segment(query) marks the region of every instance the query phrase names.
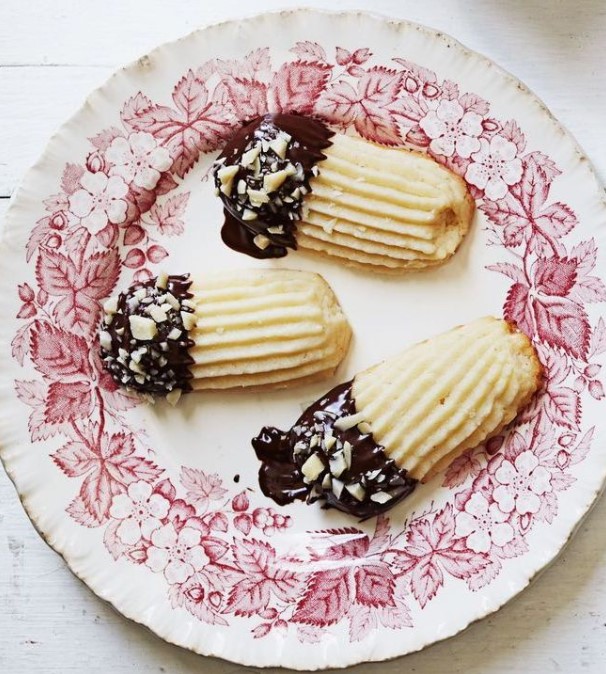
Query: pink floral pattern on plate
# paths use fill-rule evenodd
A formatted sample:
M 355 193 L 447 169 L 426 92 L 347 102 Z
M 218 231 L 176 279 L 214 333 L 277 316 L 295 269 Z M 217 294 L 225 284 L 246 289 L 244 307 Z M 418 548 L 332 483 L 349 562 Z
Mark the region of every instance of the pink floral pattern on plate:
M 14 382 L 19 399 L 31 408 L 29 427 L 32 442 L 61 437 L 63 445 L 51 455 L 57 467 L 81 486 L 66 511 L 80 526 L 99 529 L 111 557 L 141 566 L 142 571 L 163 575 L 172 607 L 187 610 L 200 621 L 227 627 L 246 618 L 256 639 L 281 630 L 294 630 L 301 642 L 316 642 L 340 623 L 347 623 L 351 641 L 362 641 L 372 630 L 412 626 L 411 603 L 423 610 L 448 582 L 461 582 L 474 592 L 495 580 L 509 559 L 527 553 L 529 533 L 537 522 L 551 524 L 558 511 L 558 494 L 575 483 L 570 469 L 589 453 L 594 429 L 582 427 L 581 393 L 599 400 L 605 397 L 595 359 L 606 350 L 606 326 L 602 318 L 591 326 L 585 305 L 606 300 L 606 287 L 593 273 L 597 251 L 592 238 L 570 248 L 565 239 L 578 223 L 571 207 L 550 198 L 551 188 L 561 171 L 540 149 L 528 149 L 524 132 L 515 121 L 491 118 L 489 102 L 416 64 L 396 57 L 388 64 L 371 64 L 371 50 L 337 48 L 334 61 L 316 42 L 298 42 L 292 49 L 295 58 L 272 69 L 268 49 L 256 49 L 240 61 L 211 60 L 184 74 L 174 87 L 171 105 L 156 103 L 140 91 L 123 103 L 120 127 L 107 128 L 90 139 L 91 151 L 81 164 L 66 164 L 59 192 L 45 200 L 48 215 L 36 222 L 27 245 L 26 260 L 35 267 L 36 287 L 23 283 L 18 286 L 22 324 L 12 343 L 13 355 L 22 365 L 29 358 L 40 377 Z M 189 195 L 179 184 L 201 154 L 217 150 L 238 122 L 269 110 L 316 114 L 331 124 L 381 144 L 421 148 L 466 179 L 486 219 L 491 244 L 500 248 L 505 259 L 488 268 L 511 279 L 502 311 L 534 340 L 546 368 L 546 387 L 513 429 L 458 458 L 442 478 L 449 497 L 444 507 L 410 515 L 404 526 L 394 527 L 386 516 L 377 518 L 372 536 L 355 526 L 309 533 L 313 542 L 304 552 L 290 553 L 272 542 L 293 524 L 291 518 L 263 505 L 252 504 L 246 489 L 232 495 L 220 475 L 184 466 L 177 484 L 167 477 L 124 415 L 137 402 L 118 389 L 101 367 L 94 340 L 102 300 L 115 290 L 122 270 L 144 280 L 169 253 L 165 239 L 182 234 Z

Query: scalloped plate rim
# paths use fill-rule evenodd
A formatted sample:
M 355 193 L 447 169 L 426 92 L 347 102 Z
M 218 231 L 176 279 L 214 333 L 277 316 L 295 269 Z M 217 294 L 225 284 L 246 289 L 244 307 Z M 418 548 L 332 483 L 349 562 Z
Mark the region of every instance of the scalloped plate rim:
M 512 84 L 519 88 L 521 93 L 536 104 L 539 112 L 574 145 L 578 161 L 587 161 L 596 186 L 601 192 L 603 188 L 595 168 L 578 142 L 563 124 L 559 122 L 540 97 L 508 71 L 488 57 L 469 48 L 448 34 L 425 25 L 375 12 L 351 10 L 333 11 L 306 8 L 249 13 L 241 19 L 230 19 L 202 26 L 177 39 L 163 43 L 137 59 L 118 69 L 90 94 L 65 122 L 52 134 L 38 158 L 26 171 L 11 198 L 9 207 L 4 217 L 4 226 L 0 240 L 0 255 L 9 252 L 9 239 L 16 224 L 13 219 L 20 209 L 27 209 L 30 199 L 25 192 L 25 186 L 36 171 L 42 169 L 51 156 L 54 145 L 59 143 L 66 128 L 76 121 L 93 96 L 110 85 L 117 74 L 140 67 L 141 60 L 155 57 L 180 42 L 188 40 L 211 29 L 268 16 L 279 17 L 285 15 L 319 14 L 334 18 L 352 16 L 358 16 L 388 23 L 398 28 L 411 26 L 427 35 L 449 43 L 467 56 L 482 60 L 487 66 L 494 68 Z M 212 652 L 201 652 L 192 647 L 161 635 L 123 607 L 119 608 L 109 596 L 105 596 L 101 589 L 93 589 L 84 575 L 74 569 L 61 549 L 60 542 L 50 543 L 48 534 L 39 530 L 36 521 L 36 515 L 30 509 L 28 494 L 19 489 L 18 480 L 9 460 L 5 455 L 10 442 L 0 441 L 0 459 L 33 526 L 45 542 L 64 559 L 71 572 L 98 597 L 113 607 L 128 619 L 144 627 L 169 643 L 195 651 L 201 655 L 225 658 Z M 403 655 L 422 650 L 432 644 L 452 638 L 478 621 L 495 612 L 522 592 L 539 574 L 548 569 L 569 542 L 596 503 L 606 484 L 606 462 L 600 478 L 601 485 L 579 509 L 581 513 L 575 524 L 569 529 L 563 541 L 546 562 L 540 564 L 519 590 L 498 605 L 487 608 L 482 614 L 470 619 L 467 625 L 441 637 L 430 640 Z M 280 662 L 257 663 L 252 659 L 230 660 L 244 665 L 261 667 L 282 666 Z M 321 665 L 314 669 L 333 667 L 347 667 L 362 661 L 355 657 L 344 664 L 332 662 Z M 385 659 L 378 654 L 376 658 L 368 659 L 362 662 L 377 662 L 402 657 L 396 654 Z M 302 671 L 313 671 L 290 662 L 289 666 Z M 602 207 L 606 204 L 606 200 L 603 195 L 598 201 Z M 3 386 L 7 383 L 0 374 Z M 0 284 L 8 285 L 5 279 Z

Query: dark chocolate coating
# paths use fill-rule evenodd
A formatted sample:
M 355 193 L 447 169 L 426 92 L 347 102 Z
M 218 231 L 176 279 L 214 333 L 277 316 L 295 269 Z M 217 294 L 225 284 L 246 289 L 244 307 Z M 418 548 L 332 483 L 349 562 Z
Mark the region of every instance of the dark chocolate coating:
M 285 256 L 288 248 L 296 249 L 297 245 L 295 239 L 296 221 L 301 219 L 301 214 L 303 195 L 289 203 L 283 202 L 282 198 L 296 188 L 304 187 L 307 192 L 311 191 L 309 182 L 316 164 L 326 158 L 322 151 L 331 145 L 330 139 L 334 133 L 318 120 L 294 114 L 267 114 L 243 125 L 230 140 L 219 157 L 215 173 L 216 187 L 221 187 L 216 172 L 221 166 L 237 164 L 244 153 L 253 143 L 273 139 L 280 130 L 291 136 L 285 158 L 281 159 L 270 151 L 262 156 L 278 170 L 282 169 L 289 163 L 300 168 L 299 176 L 288 178 L 278 192 L 272 196 L 269 203 L 253 209 L 258 217 L 254 220 L 243 220 L 242 211 L 235 188 L 230 196 L 220 193 L 224 206 L 225 219 L 221 234 L 223 242 L 234 250 L 256 258 L 277 258 Z M 260 189 L 263 176 L 255 178 L 251 167 L 240 167 L 234 179 L 234 186 L 243 179 L 249 187 Z M 261 233 L 269 239 L 270 245 L 263 249 L 254 243 L 254 237 Z M 269 227 L 283 227 L 283 233 L 268 232 Z
M 164 395 L 175 389 L 181 389 L 184 393 L 192 390 L 190 381 L 193 376 L 189 367 L 195 362 L 189 354 L 189 348 L 195 343 L 188 336 L 188 332 L 183 325 L 181 311 L 190 313 L 194 310 L 181 304 L 186 300 L 190 300 L 193 296 L 189 291 L 191 284 L 188 275 L 170 275 L 165 289 L 156 289 L 156 278 L 134 284 L 118 296 L 118 312 L 111 317 L 106 315 L 101 329 L 111 336 L 111 350 L 101 349 L 101 357 L 105 368 L 119 385 L 144 393 Z M 180 308 L 167 311 L 168 320 L 156 324 L 157 334 L 152 340 L 135 340 L 131 332 L 129 318 L 132 314 L 149 318 L 146 309 L 150 304 L 159 305 L 163 303 L 159 301 L 169 291 L 179 302 Z M 146 381 L 140 382 L 135 379 L 135 374 L 129 366 L 130 358 L 133 352 L 143 347 L 146 352 L 141 356 L 139 365 L 146 374 Z M 140 289 L 145 289 L 153 301 L 146 303 L 144 299 L 136 307 L 129 307 L 129 301 L 133 300 L 135 292 Z M 174 328 L 181 330 L 181 336 L 177 339 L 169 339 L 168 336 Z M 127 351 L 128 358 L 121 356 L 121 350 Z
M 299 499 L 311 502 L 321 499 L 325 508 L 335 508 L 363 519 L 377 515 L 391 508 L 411 493 L 418 482 L 407 475 L 407 471 L 397 467 L 393 460 L 387 457 L 382 446 L 376 443 L 371 433 L 362 433 L 356 425 L 345 431 L 335 428 L 334 424 L 337 419 L 356 414 L 355 402 L 352 396 L 352 381 L 336 387 L 309 407 L 305 411 L 290 430 L 285 432 L 273 427 L 264 427 L 259 435 L 251 441 L 257 456 L 262 463 L 259 473 L 259 480 L 262 492 L 282 506 Z M 328 460 L 334 449 L 326 451 L 321 444 L 309 450 L 310 439 L 315 435 L 325 436 L 327 430 L 337 439 L 337 445 L 347 442 L 351 443 L 351 465 L 337 478 L 346 484 L 359 483 L 364 487 L 365 493 L 363 500 L 358 500 L 344 488 L 338 499 L 331 487 L 327 489 L 321 486 L 326 470 L 315 480 L 308 485 L 303 479 L 301 467 L 312 453 L 319 453 L 328 471 Z M 379 492 L 388 492 L 392 497 L 386 504 L 372 501 L 371 496 Z M 297 444 L 305 443 L 308 449 L 301 452 L 294 451 Z

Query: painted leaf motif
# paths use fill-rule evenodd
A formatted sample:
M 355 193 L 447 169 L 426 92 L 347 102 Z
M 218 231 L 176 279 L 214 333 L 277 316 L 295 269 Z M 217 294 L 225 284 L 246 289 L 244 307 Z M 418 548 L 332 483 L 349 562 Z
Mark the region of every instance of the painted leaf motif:
M 552 472 L 550 483 L 554 491 L 563 491 L 567 489 L 576 482 L 576 478 L 568 473 L 561 471 L 556 470 Z
M 229 107 L 210 99 L 206 84 L 190 69 L 187 74 L 178 82 L 173 92 L 173 100 L 176 110 L 167 106 L 157 105 L 140 93 L 128 101 L 122 112 L 122 119 L 126 126 L 132 130 L 149 132 L 168 149 L 173 159 L 173 171 L 182 179 L 191 168 L 201 153 L 216 150 L 229 134 L 233 126 L 233 116 Z
M 428 113 L 429 109 L 426 102 L 423 98 L 418 99 L 414 96 L 410 95 L 406 95 L 406 85 L 407 81 L 405 78 L 404 83 L 404 92 L 401 93 L 400 96 L 390 107 L 392 113 L 395 117 L 399 117 L 406 121 L 415 125 L 415 129 L 421 129 L 417 125 L 420 120 Z M 414 86 L 417 86 L 415 82 Z
M 474 455 L 473 451 L 469 451 L 458 457 L 451 463 L 446 472 L 442 483 L 444 487 L 454 488 L 461 485 L 470 477 L 476 477 L 479 473 L 481 469 L 481 464 Z
M 486 269 L 500 273 L 508 277 L 514 281 L 521 284 L 526 284 L 526 279 L 523 270 L 515 264 L 509 263 L 494 263 L 496 264 L 486 266 Z
M 86 510 L 98 524 L 104 523 L 109 517 L 109 510 L 114 496 L 123 492 L 125 488 L 111 477 L 108 471 L 103 468 L 91 473 L 84 479 L 80 490 L 79 496 Z
M 28 422 L 28 428 L 32 442 L 48 439 L 60 433 L 64 435 L 71 436 L 72 429 L 71 424 L 65 423 L 53 423 L 49 422 L 46 412 L 46 403 L 48 390 L 48 386 L 42 381 L 15 381 L 15 387 L 16 393 L 20 400 L 32 408 Z
M 39 255 L 36 266 L 36 277 L 38 285 L 51 295 L 56 296 L 64 296 L 70 294 L 73 290 L 77 273 L 76 267 L 72 260 L 57 252 L 45 250 Z
M 524 436 L 517 431 L 514 431 L 509 434 L 504 445 L 502 452 L 503 457 L 507 459 L 512 463 L 514 463 L 516 458 L 522 453 L 528 449 L 528 443 Z M 489 467 L 489 471 L 493 465 L 493 461 L 497 460 L 498 462 L 499 456 L 494 458 Z M 491 472 L 492 473 L 496 470 L 496 466 Z
M 89 140 L 94 147 L 103 152 L 110 146 L 113 140 L 119 137 L 124 137 L 124 132 L 116 127 L 109 127 L 89 138 Z
M 25 357 L 29 354 L 29 335 L 31 324 L 27 323 L 20 328 L 15 334 L 11 342 L 11 353 L 13 358 L 16 359 L 20 366 L 23 366 Z
M 394 594 L 395 582 L 392 574 L 388 567 L 383 565 L 372 565 L 366 564 L 354 571 L 355 591 L 356 601 L 366 606 L 375 607 L 395 605 L 393 596 Z
M 117 560 L 127 552 L 128 546 L 122 542 L 117 533 L 117 529 L 121 524 L 122 520 L 111 520 L 105 530 L 103 539 L 105 547 L 111 554 L 113 559 Z
M 578 430 L 579 426 L 581 411 L 580 401 L 578 393 L 571 388 L 563 386 L 553 386 L 549 384 L 544 394 L 541 398 L 545 412 L 550 420 L 557 425 L 566 427 L 574 430 Z
M 573 287 L 577 279 L 577 263 L 575 259 L 561 258 L 557 256 L 539 259 L 536 263 L 534 272 L 535 276 L 534 284 L 537 290 L 545 295 L 566 296 Z
M 336 49 L 336 55 L 335 59 L 338 65 L 344 66 L 350 63 L 352 59 L 352 53 L 344 48 L 337 46 Z
M 409 611 L 403 599 L 398 597 L 396 602 L 396 606 L 386 606 L 379 609 L 376 614 L 380 622 L 384 627 L 397 630 L 403 627 L 412 627 L 413 625 Z
M 564 204 L 558 202 L 548 206 L 538 214 L 535 220 L 536 225 L 545 233 L 552 238 L 561 238 L 570 232 L 577 225 L 577 218 L 573 210 Z
M 577 260 L 577 271 L 579 278 L 588 275 L 595 267 L 597 259 L 597 249 L 594 238 L 584 241 L 574 246 L 569 256 Z
M 242 122 L 253 119 L 266 113 L 268 108 L 267 103 L 267 93 L 268 87 L 265 83 L 254 80 L 243 79 L 242 77 L 235 76 L 225 78 L 218 87 L 217 96 L 225 97 L 234 110 L 238 120 Z
M 65 331 L 57 329 L 48 322 L 37 322 L 30 333 L 30 349 L 35 368 L 46 377 L 59 380 L 75 376 L 90 377 L 91 371 L 88 355 L 89 349 L 84 339 Z
M 177 183 L 169 172 L 162 173 L 154 191 L 156 196 L 157 197 L 162 196 L 168 193 L 174 189 L 178 187 L 178 183 Z
M 453 546 L 453 548 L 442 551 L 440 557 L 440 561 L 445 571 L 456 578 L 463 579 L 468 579 L 474 574 L 482 570 L 488 563 L 488 559 L 482 555 L 466 549 L 459 549 Z
M 542 208 L 549 194 L 550 185 L 552 180 L 546 171 L 545 167 L 540 163 L 540 158 L 536 153 L 532 153 L 523 158 L 523 169 L 522 178 L 515 191 L 528 214 L 537 214 Z
M 606 324 L 601 316 L 592 334 L 590 356 L 592 357 L 600 354 L 606 351 Z
M 420 561 L 415 567 L 412 573 L 411 580 L 411 587 L 413 595 L 423 609 L 429 601 L 435 597 L 439 589 L 443 585 L 444 579 L 443 574 L 438 565 L 434 563 L 432 556 L 427 556 Z
M 372 555 L 387 548 L 390 541 L 390 522 L 388 518 L 381 513 L 377 518 L 375 526 L 375 531 L 368 547 L 368 554 Z
M 270 602 L 271 596 L 270 589 L 271 581 L 254 576 L 250 578 L 245 578 L 234 585 L 229 595 L 227 606 L 229 611 L 238 616 L 250 616 L 255 615 L 266 608 Z
M 397 57 L 392 60 L 403 67 L 405 73 L 411 76 L 419 82 L 423 84 L 435 84 L 437 81 L 437 77 L 435 73 L 429 69 L 419 65 L 409 60 Z
M 272 623 L 262 623 L 253 629 L 252 632 L 254 638 L 261 638 L 267 635 L 271 631 L 272 627 Z
M 574 449 L 570 452 L 570 462 L 572 466 L 579 463 L 585 459 L 590 449 L 593 438 L 595 427 L 592 427 L 587 431 Z
M 302 61 L 316 61 L 325 62 L 327 59 L 326 53 L 323 47 L 316 42 L 308 41 L 298 41 L 290 51 L 297 55 Z
M 361 114 L 355 119 L 355 128 L 361 136 L 375 142 L 390 145 L 398 145 L 401 141 L 397 125 L 390 108 L 397 99 L 401 82 L 400 73 L 378 66 L 370 69 L 358 80 L 358 95 Z
M 535 333 L 534 322 L 529 299 L 529 288 L 525 284 L 519 283 L 515 283 L 509 290 L 504 307 L 504 316 L 509 321 L 513 321 L 518 327 L 523 332 L 531 338 Z
M 211 562 L 216 562 L 225 556 L 229 549 L 229 545 L 220 539 L 208 535 L 201 540 L 201 544 L 207 556 Z
M 541 504 L 538 512 L 534 515 L 534 519 L 547 522 L 548 524 L 552 523 L 558 512 L 558 501 L 555 492 L 547 492 L 541 496 Z
M 133 224 L 126 228 L 124 235 L 124 246 L 131 246 L 141 242 L 145 237 L 145 232 L 141 226 Z
M 69 195 L 75 192 L 80 186 L 80 180 L 85 171 L 84 167 L 73 163 L 67 163 L 64 169 L 61 180 L 61 189 Z
M 514 558 L 525 554 L 529 551 L 528 545 L 522 536 L 516 536 L 509 542 L 500 548 L 495 548 L 496 551 L 500 558 L 507 559 Z
M 108 437 L 104 435 L 102 446 L 102 456 L 106 470 L 113 480 L 125 485 L 139 481 L 153 482 L 164 472 L 152 461 L 142 456 L 137 455 L 132 435 L 120 431 Z
M 83 261 L 81 267 L 77 268 L 74 262 L 61 253 L 45 250 L 40 253 L 36 266 L 36 276 L 39 286 L 50 295 L 62 298 L 54 307 L 53 314 L 60 326 L 81 336 L 87 337 L 96 327 L 100 310 L 100 300 L 110 295 L 118 280 L 120 264 L 117 248 L 103 253 L 96 253 Z
M 265 578 L 270 577 L 270 571 L 275 562 L 276 556 L 274 548 L 265 542 L 254 539 L 250 540 L 244 540 L 233 548 L 235 559 L 240 570 L 244 573 Z
M 518 153 L 520 154 L 524 151 L 526 144 L 526 140 L 524 135 L 517 123 L 513 120 L 508 120 L 504 125 L 500 132 L 500 134 L 508 140 L 516 145 Z
M 482 116 L 488 114 L 489 110 L 489 106 L 488 102 L 475 94 L 471 93 L 464 93 L 459 99 L 460 104 L 466 112 L 473 112 Z
M 66 511 L 70 517 L 79 524 L 88 528 L 94 528 L 102 525 L 106 521 L 105 517 L 100 519 L 94 514 L 89 511 L 80 493 L 72 501 L 66 509 Z
M 495 579 L 501 571 L 502 566 L 500 560 L 496 557 L 492 557 L 488 563 L 476 573 L 475 573 L 466 579 L 467 585 L 471 591 L 479 591 Z
M 270 569 L 270 576 L 271 584 L 270 588 L 273 593 L 280 601 L 287 602 L 291 601 L 297 598 L 301 585 L 301 580 L 294 571 L 283 568 Z
M 46 217 L 39 220 L 36 225 L 32 228 L 26 247 L 26 261 L 29 262 L 38 248 L 47 238 L 51 230 L 50 227 L 50 218 Z
M 249 69 L 249 74 L 252 79 L 260 79 L 265 75 L 271 73 L 271 61 L 268 47 L 254 49 L 245 56 L 245 61 Z
M 341 535 L 335 534 L 334 539 L 344 538 L 345 540 L 330 546 L 324 554 L 319 558 L 337 560 L 352 558 L 357 559 L 365 557 L 369 547 L 369 540 L 367 536 L 361 532 L 356 531 L 347 533 Z
M 364 64 L 372 55 L 372 52 L 367 48 L 360 48 L 355 50 L 352 56 L 352 60 L 355 64 L 360 65 Z
M 492 222 L 498 226 L 503 228 L 503 236 L 506 247 L 516 247 L 520 245 L 527 239 L 531 232 L 531 227 L 527 214 L 519 200 L 515 198 L 510 191 L 504 198 L 494 201 L 485 199 L 480 205 L 479 208 L 488 218 Z
M 187 492 L 187 498 L 195 503 L 202 508 L 207 507 L 211 501 L 219 500 L 227 494 L 227 490 L 222 487 L 222 480 L 218 474 L 210 474 L 198 469 L 183 467 L 181 473 L 181 481 Z
M 533 299 L 532 304 L 536 320 L 537 332 L 541 339 L 555 348 L 560 348 L 578 358 L 586 361 L 590 338 L 590 328 L 586 312 L 582 306 L 566 298 L 556 297 L 542 297 Z
M 25 381 L 27 380 L 15 380 L 15 391 L 19 399 L 25 404 L 32 407 L 36 407 L 44 403 L 46 398 L 46 387 L 43 382 L 35 380 Z
M 428 539 L 433 548 L 441 550 L 450 548 L 455 532 L 455 523 L 452 505 L 448 502 L 444 507 L 435 517 L 430 530 L 433 534 Z
M 283 64 L 273 77 L 269 92 L 270 109 L 285 113 L 294 112 L 301 114 L 312 114 L 315 103 L 326 84 L 331 72 L 331 67 L 327 63 L 302 61 L 301 60 Z
M 589 303 L 606 301 L 606 287 L 601 279 L 597 277 L 585 276 L 578 281 L 570 294 L 570 297 L 579 303 L 589 302 Z
M 86 474 L 95 469 L 98 456 L 82 441 L 77 442 L 75 441 L 66 444 L 53 454 L 52 458 L 56 465 L 69 477 L 79 477 Z
M 163 235 L 170 236 L 180 236 L 184 231 L 184 215 L 190 196 L 190 192 L 184 192 L 169 198 L 163 203 L 156 202 L 150 209 L 149 214 L 152 221 L 157 225 L 159 230 Z
M 329 122 L 336 126 L 344 128 L 352 124 L 355 119 L 358 109 L 357 92 L 348 82 L 342 81 L 338 81 L 330 86 L 318 101 L 317 110 L 320 115 Z
M 377 618 L 375 613 L 368 606 L 363 606 L 351 611 L 349 630 L 350 641 L 355 642 L 360 641 L 367 637 L 373 629 L 377 628 Z
M 298 603 L 292 618 L 293 622 L 309 624 L 319 626 L 326 626 L 337 622 L 347 615 L 352 603 L 352 599 L 348 581 L 349 569 L 345 568 L 340 568 L 317 572 L 313 574 L 309 583 L 307 592 L 303 599 Z
M 71 382 L 73 383 L 57 382 L 51 383 L 48 389 L 45 411 L 45 419 L 48 423 L 56 424 L 89 417 L 91 413 L 93 400 L 89 383 L 82 381 Z

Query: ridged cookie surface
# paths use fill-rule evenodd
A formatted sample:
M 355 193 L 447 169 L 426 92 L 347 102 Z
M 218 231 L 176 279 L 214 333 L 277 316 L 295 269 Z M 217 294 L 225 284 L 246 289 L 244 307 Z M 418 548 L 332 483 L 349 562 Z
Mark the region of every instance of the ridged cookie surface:
M 336 133 L 319 120 L 292 114 L 267 114 L 241 127 L 226 145 L 214 167 L 215 188 L 224 205 L 225 221 L 221 232 L 223 241 L 233 249 L 257 258 L 284 257 L 290 248 L 301 248 L 324 255 L 342 263 L 381 273 L 402 272 L 441 264 L 452 256 L 469 229 L 475 205 L 464 181 L 425 153 L 381 146 L 356 136 Z
M 406 271 L 440 264 L 453 255 L 469 228 L 474 210 L 474 203 L 463 180 L 423 153 L 380 146 L 357 137 L 334 134 L 331 146 L 323 151 L 327 158 L 320 163 L 318 176 L 310 181 L 311 193 L 306 197 L 303 208 L 303 219 L 297 226 L 296 240 L 299 246 L 379 271 Z
M 194 361 L 190 368 L 193 374 L 193 389 L 220 389 L 247 386 L 283 386 L 295 381 L 309 381 L 333 374 L 346 353 L 351 336 L 351 330 L 331 288 L 320 275 L 301 271 L 278 270 L 252 271 L 203 275 L 195 279 L 191 289 L 196 307 L 196 324 L 188 336 L 195 342 L 189 351 Z
M 415 479 L 425 480 L 467 449 L 472 448 L 503 429 L 528 402 L 541 383 L 542 369 L 530 340 L 506 321 L 490 317 L 485 317 L 418 344 L 355 377 L 352 388 L 356 409 L 369 424 L 375 441 L 384 447 L 386 455 Z
M 162 275 L 135 284 L 104 303 L 104 315 L 99 337 L 103 364 L 116 383 L 144 394 L 165 397 L 174 405 L 182 393 L 193 390 L 272 386 L 277 387 L 316 380 L 332 375 L 346 353 L 351 336 L 351 329 L 331 288 L 319 274 L 300 271 L 278 270 L 245 270 L 203 274 L 193 279 L 188 275 Z

